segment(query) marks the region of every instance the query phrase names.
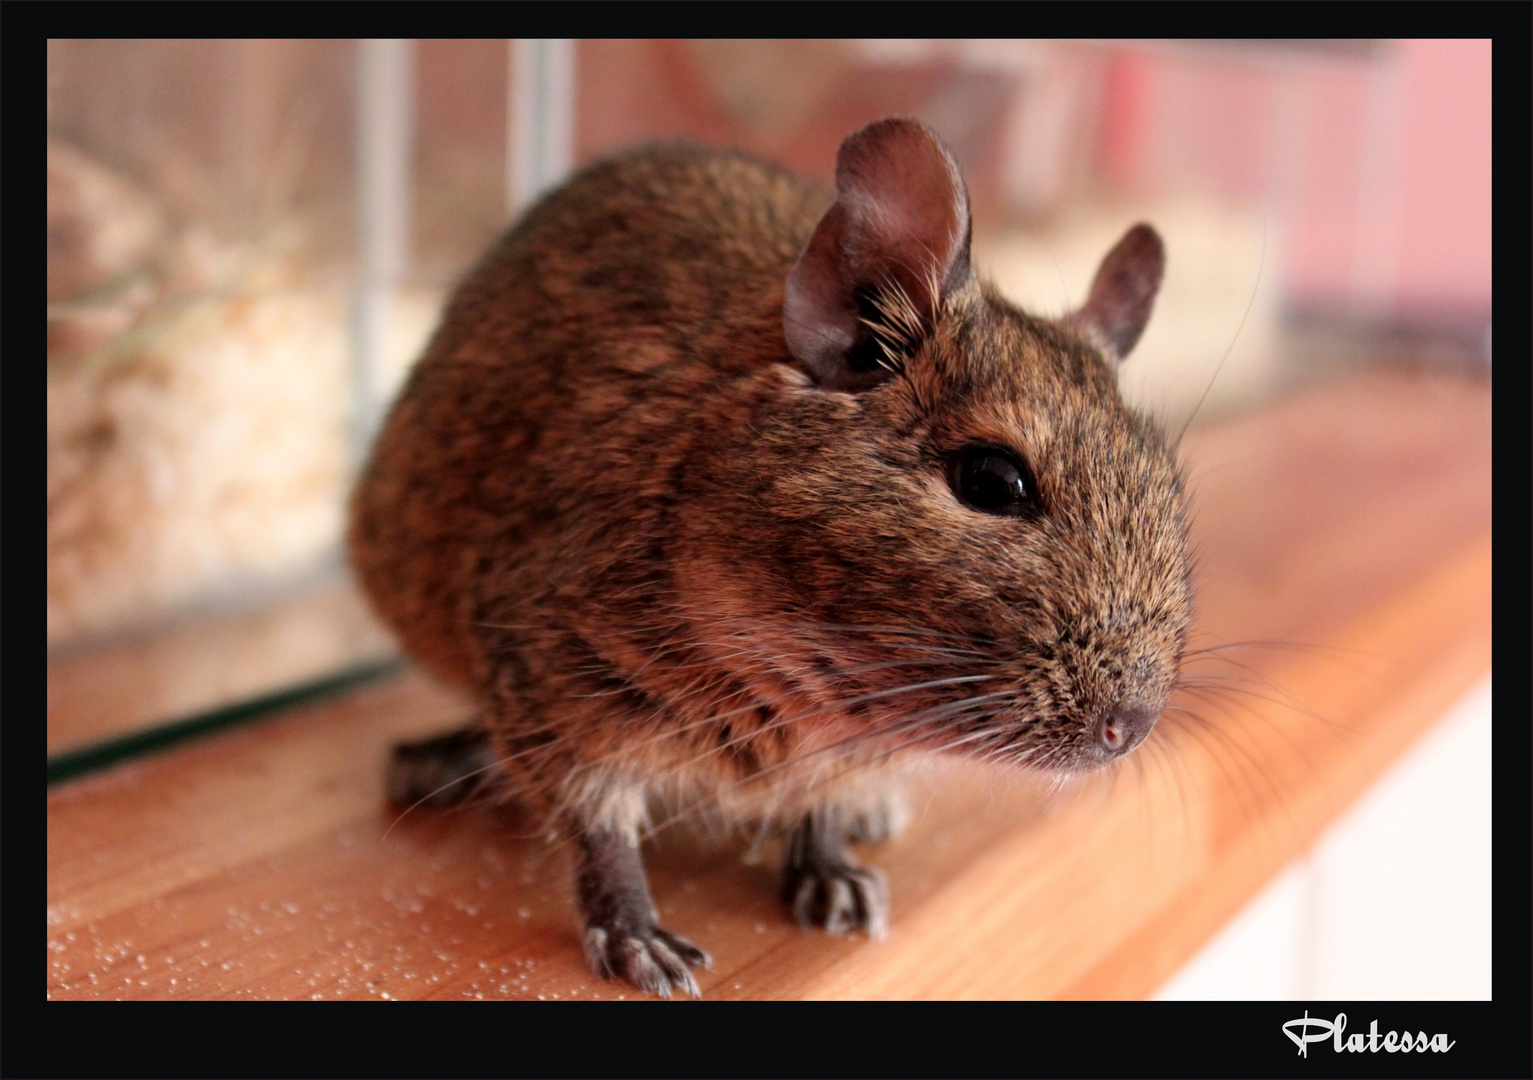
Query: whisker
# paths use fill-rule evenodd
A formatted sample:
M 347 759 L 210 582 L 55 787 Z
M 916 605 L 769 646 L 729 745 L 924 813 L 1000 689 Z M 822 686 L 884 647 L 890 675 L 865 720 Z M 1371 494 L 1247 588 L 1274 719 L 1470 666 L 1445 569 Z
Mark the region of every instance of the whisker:
M 1179 710 L 1186 715 L 1200 721 L 1202 728 L 1211 736 L 1218 740 L 1232 752 L 1237 753 L 1249 768 L 1243 770 L 1248 776 L 1253 775 L 1263 782 L 1274 803 L 1282 813 L 1295 837 L 1300 835 L 1297 824 L 1293 819 L 1281 789 L 1263 766 L 1262 762 L 1243 743 L 1221 727 L 1188 710 Z M 1239 791 L 1240 786 L 1231 775 L 1232 787 Z M 1247 818 L 1254 823 L 1256 818 Z
M 971 676 L 958 679 L 940 680 L 908 687 L 900 687 L 833 704 L 807 713 L 784 713 L 771 723 L 723 742 L 686 761 L 670 766 L 656 778 L 662 779 L 691 767 L 704 758 L 724 753 L 732 748 L 780 728 L 797 725 L 804 721 L 833 712 L 843 711 L 846 706 L 889 696 L 894 693 L 927 688 L 932 686 L 994 679 L 994 676 Z M 822 751 L 818 749 L 775 764 L 740 781 L 747 782 L 766 773 L 790 766 L 801 760 Z M 981 699 L 971 698 L 953 704 L 963 704 Z M 711 717 L 698 723 L 707 723 L 715 719 Z M 1007 696 L 1009 692 L 993 696 Z M 855 739 L 866 733 L 848 738 Z M 822 749 L 831 749 L 837 744 Z
M 829 750 L 855 743 L 877 734 L 887 733 L 887 728 L 879 731 L 862 733 L 826 747 L 817 748 L 776 764 L 750 776 L 734 781 L 735 786 L 742 786 L 752 782 L 766 773 L 799 766 L 806 760 Z M 647 828 L 643 834 L 646 839 L 652 838 L 662 830 L 672 828 L 689 820 L 689 814 L 683 811 Z M 917 740 L 908 740 L 880 753 L 874 760 L 881 761 L 904 749 L 916 744 Z M 950 703 L 924 711 L 929 714 L 939 710 L 977 705 L 979 698 Z M 704 813 L 703 807 L 688 807 L 692 815 Z M 812 779 L 807 783 L 810 789 L 821 785 Z M 931 715 L 912 717 L 912 721 L 919 719 L 930 720 Z M 1009 697 L 1007 692 L 986 697 Z
M 875 729 L 849 736 L 775 764 L 740 780 L 740 784 L 759 782 L 764 776 L 798 764 L 809 758 L 847 747 L 876 737 L 899 733 L 954 711 L 963 709 L 985 701 L 998 700 L 1012 696 L 1013 692 L 1009 690 L 943 704 L 922 711 L 902 720 L 888 728 Z
M 1291 702 L 1273 698 L 1246 687 L 1229 683 L 1203 684 L 1188 680 L 1181 680 L 1175 685 L 1179 689 L 1199 697 L 1210 693 L 1241 694 L 1299 714 L 1323 724 L 1339 735 L 1356 736 L 1360 733 L 1346 726 L 1331 720 L 1323 715 L 1301 707 Z M 1263 717 L 1267 722 L 1272 723 L 1270 718 Z M 1254 710 L 1252 715 L 1262 715 Z M 1232 700 L 1231 705 L 1238 703 Z
M 1257 271 L 1251 294 L 1236 331 L 1182 429 L 1170 447 L 1172 454 L 1178 453 L 1181 442 L 1191 425 L 1239 338 L 1240 334 L 1251 311 L 1258 293 L 1264 267 L 1267 242 L 1267 227 L 1266 218 L 1264 213 L 1262 241 Z

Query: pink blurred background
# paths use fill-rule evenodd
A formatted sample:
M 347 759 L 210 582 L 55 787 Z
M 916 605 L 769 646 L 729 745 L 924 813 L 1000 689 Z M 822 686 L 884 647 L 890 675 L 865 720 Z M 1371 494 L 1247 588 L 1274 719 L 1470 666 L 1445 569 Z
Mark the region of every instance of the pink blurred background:
M 1231 58 L 1192 62 L 1183 56 L 1125 50 L 1112 59 L 1102 122 L 1101 163 L 1104 174 L 1126 189 L 1155 189 L 1195 175 L 1222 194 L 1274 203 L 1285 215 L 1290 233 L 1285 293 L 1292 307 L 1354 312 L 1403 321 L 1489 322 L 1491 298 L 1491 42 L 1481 40 L 1409 40 L 1389 43 L 1382 69 L 1318 65 L 1298 73 L 1278 73 Z

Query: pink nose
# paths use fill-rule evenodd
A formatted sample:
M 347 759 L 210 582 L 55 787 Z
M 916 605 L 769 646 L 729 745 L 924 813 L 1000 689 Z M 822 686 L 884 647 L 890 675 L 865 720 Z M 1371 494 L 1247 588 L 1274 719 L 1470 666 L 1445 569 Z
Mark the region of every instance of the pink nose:
M 1109 753 L 1115 755 L 1125 754 L 1143 741 L 1153 727 L 1159 712 L 1141 705 L 1119 704 L 1104 711 L 1097 721 L 1096 734 L 1098 744 Z

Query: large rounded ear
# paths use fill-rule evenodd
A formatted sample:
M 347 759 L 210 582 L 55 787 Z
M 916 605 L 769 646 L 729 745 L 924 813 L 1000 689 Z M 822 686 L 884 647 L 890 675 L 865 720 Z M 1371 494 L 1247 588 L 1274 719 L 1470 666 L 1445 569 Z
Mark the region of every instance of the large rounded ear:
M 837 157 L 837 200 L 820 221 L 786 281 L 783 325 L 790 354 L 825 388 L 849 391 L 865 390 L 892 377 L 902 356 L 930 332 L 941 296 L 969 278 L 970 217 L 967 191 L 956 163 L 931 129 L 911 119 L 893 118 L 872 123 L 844 140 Z
M 1087 301 L 1081 309 L 1066 317 L 1065 322 L 1084 330 L 1115 364 L 1126 358 L 1142 335 L 1163 277 L 1165 262 L 1164 244 L 1154 228 L 1141 222 L 1131 228 L 1104 258 L 1093 280 Z

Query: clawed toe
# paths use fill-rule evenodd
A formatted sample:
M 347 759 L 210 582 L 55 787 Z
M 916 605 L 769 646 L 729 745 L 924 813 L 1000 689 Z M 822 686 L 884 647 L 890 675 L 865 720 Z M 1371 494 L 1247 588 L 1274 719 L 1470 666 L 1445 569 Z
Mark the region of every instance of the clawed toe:
M 880 939 L 887 935 L 888 897 L 886 880 L 882 872 L 876 868 L 843 864 L 803 866 L 790 878 L 786 892 L 795 919 L 803 928 L 822 927 L 827 933 L 838 934 L 853 930 L 864 930 L 871 938 Z
M 674 990 L 683 991 L 695 999 L 701 997 L 700 989 L 689 968 L 711 966 L 711 959 L 704 951 L 685 939 L 657 927 L 638 929 L 615 930 L 591 925 L 586 931 L 584 945 L 588 961 L 595 972 L 606 978 L 627 980 L 646 992 L 669 998 Z

